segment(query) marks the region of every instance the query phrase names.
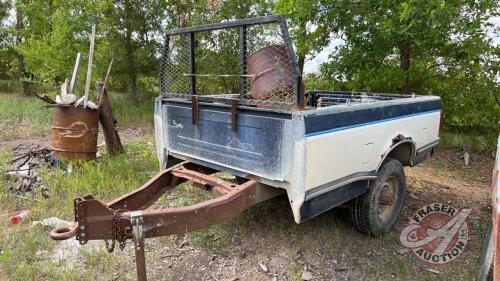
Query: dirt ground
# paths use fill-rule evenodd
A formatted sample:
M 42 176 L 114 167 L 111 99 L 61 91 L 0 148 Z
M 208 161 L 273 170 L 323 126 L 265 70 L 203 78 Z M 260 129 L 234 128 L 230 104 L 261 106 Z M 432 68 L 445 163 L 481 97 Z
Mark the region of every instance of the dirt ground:
M 217 253 L 217 246 L 207 252 L 194 245 L 189 244 L 189 239 L 181 237 L 175 240 L 171 247 L 157 247 L 155 242 L 149 242 L 151 249 L 148 254 L 150 274 L 155 279 L 163 279 L 167 271 L 172 280 L 302 280 L 304 270 L 312 273 L 313 280 L 385 280 L 389 279 L 402 280 L 472 280 L 479 260 L 486 221 L 489 213 L 491 174 L 494 160 L 491 155 L 473 154 L 470 166 L 465 166 L 461 158 L 462 152 L 457 149 L 441 149 L 429 160 L 417 167 L 406 169 L 408 192 L 403 214 L 391 236 L 380 239 L 365 237 L 355 232 L 345 219 L 345 210 L 338 208 L 300 225 L 295 225 L 285 197 L 272 200 L 248 211 L 245 215 L 256 219 L 241 231 L 237 219 L 223 230 L 215 229 L 211 234 L 215 240 L 221 232 L 228 232 L 223 235 L 231 240 L 223 246 L 222 253 Z M 459 260 L 443 266 L 432 266 L 421 262 L 402 250 L 397 239 L 399 233 L 417 209 L 428 204 L 437 202 L 446 203 L 457 208 L 472 208 L 472 213 L 468 220 L 472 230 L 466 253 Z M 406 274 L 398 273 L 398 260 L 401 260 Z M 458 273 L 465 269 L 469 271 L 464 274 Z
M 346 218 L 346 208 L 339 207 L 299 225 L 295 224 L 286 198 L 276 198 L 253 207 L 234 219 L 224 224 L 187 234 L 147 240 L 147 251 L 148 277 L 152 280 L 303 280 L 307 279 L 314 280 L 472 280 L 478 267 L 483 239 L 490 211 L 491 173 L 494 161 L 491 154 L 471 153 L 470 166 L 465 166 L 460 149 L 447 148 L 438 150 L 433 157 L 417 167 L 405 169 L 407 180 L 407 196 L 402 216 L 393 232 L 381 238 L 367 237 L 356 232 Z M 420 261 L 414 255 L 403 250 L 398 239 L 399 233 L 417 209 L 431 203 L 446 203 L 457 208 L 471 208 L 472 212 L 468 220 L 472 230 L 466 252 L 455 261 L 443 266 L 433 266 Z M 133 280 L 135 276 L 132 244 L 128 243 L 124 252 L 116 251 L 111 255 L 119 256 L 127 270 L 118 267 L 112 274 L 114 280 Z M 152 128 L 123 129 L 120 133 L 125 143 L 152 133 Z M 21 142 L 47 143 L 48 137 L 0 143 L 1 146 L 14 146 Z M 93 248 L 103 249 L 103 243 L 95 243 Z M 178 198 L 179 194 L 169 193 L 168 198 Z M 61 244 L 56 250 L 65 246 Z
M 490 209 L 490 195 L 491 173 L 494 161 L 491 155 L 472 153 L 470 166 L 464 166 L 463 153 L 460 149 L 447 148 L 438 150 L 433 157 L 418 167 L 406 168 L 408 192 L 403 214 L 392 234 L 381 239 L 366 237 L 357 233 L 345 218 L 345 210 L 338 208 L 300 225 L 295 224 L 286 198 L 278 198 L 252 208 L 238 218 L 221 226 L 210 228 L 201 234 L 175 237 L 148 241 L 148 274 L 155 280 L 271 280 L 302 280 L 304 271 L 310 272 L 314 280 L 385 280 L 389 278 L 397 280 L 423 280 L 428 279 L 453 280 L 472 280 L 482 248 L 482 242 Z M 432 266 L 424 263 L 401 250 L 398 239 L 398 234 L 418 208 L 435 202 L 446 203 L 457 208 L 472 208 L 468 221 L 472 228 L 467 251 L 459 260 L 443 266 Z M 125 256 L 134 257 L 129 248 Z M 403 267 L 405 273 L 397 271 L 399 266 Z M 206 236 L 200 244 L 200 236 Z

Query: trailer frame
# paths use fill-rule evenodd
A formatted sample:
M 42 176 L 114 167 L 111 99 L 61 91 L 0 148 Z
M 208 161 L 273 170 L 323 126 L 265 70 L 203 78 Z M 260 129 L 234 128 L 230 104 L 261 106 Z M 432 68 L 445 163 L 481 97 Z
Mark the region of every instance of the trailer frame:
M 185 161 L 159 173 L 138 189 L 105 204 L 91 196 L 74 199 L 75 222 L 69 226 L 57 228 L 51 231 L 50 235 L 53 240 L 63 240 L 75 237 L 82 246 L 90 240 L 105 240 L 109 252 L 113 252 L 116 241 L 122 250 L 127 240 L 132 239 L 134 243 L 136 262 L 137 276 L 139 281 L 147 281 L 144 245 L 145 239 L 175 234 L 180 234 L 212 225 L 222 223 L 236 216 L 253 205 L 285 193 L 284 190 L 268 186 L 253 180 L 247 180 L 240 184 L 228 182 L 212 175 L 216 170 Z M 149 209 L 149 207 L 165 193 L 187 181 L 192 181 L 196 187 L 206 190 L 216 190 L 222 196 L 189 206 L 166 208 Z M 112 241 L 110 246 L 106 240 Z

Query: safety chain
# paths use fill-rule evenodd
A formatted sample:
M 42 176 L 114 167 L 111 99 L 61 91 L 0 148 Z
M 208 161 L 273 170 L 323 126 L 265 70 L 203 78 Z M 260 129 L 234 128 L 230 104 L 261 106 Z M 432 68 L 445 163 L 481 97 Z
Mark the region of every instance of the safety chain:
M 111 253 L 114 251 L 116 242 L 118 242 L 120 250 L 123 251 L 126 245 L 126 240 L 127 236 L 125 230 L 120 222 L 120 216 L 123 211 L 124 213 L 124 210 L 114 210 L 113 216 L 114 215 L 112 227 L 112 239 L 111 246 L 107 240 L 105 240 L 105 246 L 108 252 Z

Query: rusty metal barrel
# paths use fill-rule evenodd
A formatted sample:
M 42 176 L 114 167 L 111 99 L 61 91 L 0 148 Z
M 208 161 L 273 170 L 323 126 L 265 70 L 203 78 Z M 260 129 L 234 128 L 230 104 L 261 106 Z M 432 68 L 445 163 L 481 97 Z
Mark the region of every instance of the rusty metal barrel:
M 256 51 L 249 56 L 247 62 L 247 73 L 250 75 L 256 75 L 250 79 L 250 94 L 252 99 L 263 100 L 285 101 L 293 96 L 295 85 L 294 73 L 292 65 L 288 56 L 286 45 L 274 45 L 262 48 Z
M 99 115 L 99 110 L 80 107 L 57 105 L 54 112 L 52 140 L 52 148 L 55 156 L 67 159 L 75 160 L 79 159 L 84 160 L 94 160 L 96 157 Z

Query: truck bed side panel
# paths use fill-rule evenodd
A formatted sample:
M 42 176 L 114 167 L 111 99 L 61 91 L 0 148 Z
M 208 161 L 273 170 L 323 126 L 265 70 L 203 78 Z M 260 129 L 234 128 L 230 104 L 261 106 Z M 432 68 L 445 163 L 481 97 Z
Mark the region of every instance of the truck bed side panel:
M 191 107 L 166 103 L 163 110 L 167 129 L 166 137 L 168 150 L 177 154 L 198 159 L 263 177 L 275 180 L 283 180 L 283 174 L 281 164 L 281 154 L 284 119 L 256 114 L 250 114 L 239 111 L 237 115 L 237 129 L 235 133 L 231 129 L 231 112 L 224 108 L 200 108 L 198 125 L 192 124 L 192 116 Z
M 305 116 L 307 160 L 306 169 L 306 198 L 314 197 L 333 186 L 356 178 L 370 177 L 392 144 L 392 140 L 399 135 L 412 139 L 416 144 L 416 149 L 432 144 L 437 144 L 439 129 L 441 103 L 439 99 L 426 98 L 421 100 L 396 101 L 392 104 L 386 103 L 378 106 L 374 105 L 363 106 L 365 105 L 326 109 L 316 115 Z

